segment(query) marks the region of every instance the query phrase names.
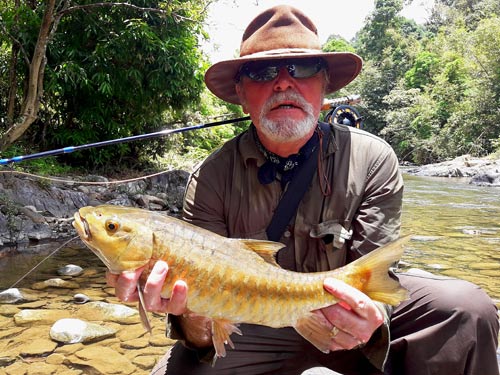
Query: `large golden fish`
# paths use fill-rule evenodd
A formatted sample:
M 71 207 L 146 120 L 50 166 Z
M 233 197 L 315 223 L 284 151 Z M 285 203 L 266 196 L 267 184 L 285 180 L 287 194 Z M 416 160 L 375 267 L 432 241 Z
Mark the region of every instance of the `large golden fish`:
M 280 243 L 258 240 L 226 238 L 177 219 L 162 214 L 136 208 L 106 205 L 95 207 L 82 207 L 75 215 L 73 224 L 82 240 L 105 264 L 113 274 L 147 265 L 143 275 L 143 281 L 157 260 L 162 259 L 168 263 L 169 269 L 161 296 L 167 299 L 176 280 L 184 280 L 188 286 L 187 308 L 195 313 L 212 319 L 213 341 L 217 356 L 225 356 L 225 342 L 233 346 L 229 336 L 235 332 L 241 334 L 237 327 L 238 323 L 258 324 L 273 327 L 293 327 L 306 339 L 323 352 L 327 352 L 331 339 L 331 332 L 312 311 L 336 303 L 336 298 L 323 288 L 325 278 L 337 278 L 362 291 L 373 299 L 387 304 L 396 305 L 407 298 L 407 292 L 388 273 L 388 268 L 400 259 L 403 252 L 402 239 L 382 247 L 343 267 L 332 271 L 313 273 L 298 273 L 282 269 L 275 263 L 275 253 L 284 246 Z

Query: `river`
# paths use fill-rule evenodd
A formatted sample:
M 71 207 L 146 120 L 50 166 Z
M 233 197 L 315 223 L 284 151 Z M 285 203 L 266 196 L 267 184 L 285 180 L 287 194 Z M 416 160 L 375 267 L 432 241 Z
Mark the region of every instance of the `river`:
M 421 268 L 434 273 L 462 278 L 473 282 L 484 288 L 491 297 L 500 305 L 500 189 L 470 185 L 464 180 L 441 178 L 428 178 L 405 175 L 405 195 L 403 207 L 402 234 L 411 234 L 413 238 L 402 259 L 408 266 Z
M 474 282 L 483 288 L 500 307 L 500 189 L 470 185 L 465 180 L 438 178 L 417 177 L 405 174 L 405 194 L 403 208 L 403 221 L 402 234 L 412 234 L 412 240 L 407 247 L 401 263 L 403 269 L 416 267 L 438 274 L 462 278 Z M 16 286 L 29 290 L 34 282 L 57 277 L 56 269 L 66 264 L 77 264 L 84 268 L 94 270 L 92 278 L 79 277 L 80 289 L 75 291 L 65 289 L 53 290 L 39 299 L 51 299 L 52 304 L 57 300 L 68 304 L 73 294 L 77 292 L 91 293 L 92 288 L 107 292 L 94 298 L 114 302 L 118 302 L 112 295 L 112 290 L 104 285 L 104 268 L 99 260 L 89 251 L 83 248 L 78 240 L 47 260 Z M 0 291 L 9 287 L 55 248 L 55 244 L 37 246 L 36 255 L 31 248 L 0 259 Z M 146 375 L 152 363 L 166 349 L 160 345 L 157 351 L 145 353 L 152 341 L 138 332 L 136 340 L 142 339 L 145 343 L 141 348 L 130 348 L 122 342 L 110 341 L 104 344 L 116 348 L 135 366 L 133 373 Z M 5 373 L 22 373 L 22 367 L 27 361 L 8 361 L 3 365 L 5 370 L 13 367 L 14 371 Z M 7 313 L 0 321 L 0 339 L 6 328 L 13 325 L 9 322 L 14 312 L 6 308 Z M 67 367 L 70 374 L 87 373 L 88 369 L 78 373 L 78 364 L 71 363 L 67 358 L 59 366 Z M 158 317 L 156 336 L 161 337 L 165 328 Z M 40 363 L 44 357 L 53 358 L 53 354 L 36 359 L 30 358 Z M 4 374 L 1 361 L 0 362 L 0 374 Z M 131 357 L 130 352 L 135 350 L 136 354 Z M 50 374 L 52 370 L 47 370 L 44 374 Z M 35 294 L 41 291 L 32 290 Z M 33 308 L 33 304 L 26 307 Z

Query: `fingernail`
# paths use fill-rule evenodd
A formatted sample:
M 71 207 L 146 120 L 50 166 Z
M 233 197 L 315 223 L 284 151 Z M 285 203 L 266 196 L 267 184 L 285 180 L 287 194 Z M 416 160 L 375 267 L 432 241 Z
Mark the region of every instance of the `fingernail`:
M 157 274 L 161 274 L 165 273 L 167 269 L 167 265 L 163 262 L 157 262 L 153 268 L 153 272 L 154 272 Z
M 331 289 L 336 289 L 335 286 L 335 280 L 332 278 L 326 278 L 324 281 L 324 285 L 329 287 Z

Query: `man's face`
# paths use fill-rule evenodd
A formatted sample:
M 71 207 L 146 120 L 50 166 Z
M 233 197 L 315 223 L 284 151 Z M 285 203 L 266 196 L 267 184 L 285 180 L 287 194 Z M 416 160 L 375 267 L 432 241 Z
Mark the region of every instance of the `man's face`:
M 258 74 L 252 76 L 258 80 L 251 78 L 252 72 L 247 76 L 243 74 L 236 88 L 244 111 L 249 114 L 258 131 L 268 138 L 278 142 L 299 140 L 310 135 L 316 126 L 324 96 L 325 78 L 324 72 L 320 70 L 309 77 L 301 78 L 291 77 L 295 74 L 293 65 L 283 66 L 271 70 L 272 74 L 266 74 L 269 70 L 264 62 L 256 70 Z M 283 65 L 283 60 L 279 63 Z

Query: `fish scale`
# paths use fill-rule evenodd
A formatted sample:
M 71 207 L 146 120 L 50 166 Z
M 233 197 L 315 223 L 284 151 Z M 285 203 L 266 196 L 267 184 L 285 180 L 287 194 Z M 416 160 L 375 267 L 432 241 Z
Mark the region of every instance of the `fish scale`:
M 148 264 L 140 280 L 145 280 L 157 259 L 168 262 L 169 268 L 162 291 L 162 297 L 168 298 L 176 281 L 183 280 L 188 286 L 187 308 L 191 312 L 212 319 L 212 338 L 218 356 L 225 356 L 224 342 L 231 343 L 230 334 L 240 331 L 235 326 L 240 323 L 260 324 L 272 327 L 293 327 L 305 338 L 322 351 L 327 352 L 331 338 L 330 330 L 312 311 L 336 303 L 335 297 L 323 288 L 325 278 L 336 278 L 358 289 L 380 302 L 395 305 L 407 298 L 407 293 L 388 273 L 389 267 L 399 260 L 403 252 L 403 244 L 408 238 L 398 240 L 382 247 L 341 268 L 326 272 L 300 273 L 282 269 L 276 264 L 275 254 L 284 245 L 269 241 L 226 238 L 180 220 L 158 213 L 136 208 L 104 205 L 95 207 L 82 207 L 74 216 L 74 225 L 83 242 L 100 258 L 113 273 L 134 270 Z

